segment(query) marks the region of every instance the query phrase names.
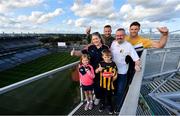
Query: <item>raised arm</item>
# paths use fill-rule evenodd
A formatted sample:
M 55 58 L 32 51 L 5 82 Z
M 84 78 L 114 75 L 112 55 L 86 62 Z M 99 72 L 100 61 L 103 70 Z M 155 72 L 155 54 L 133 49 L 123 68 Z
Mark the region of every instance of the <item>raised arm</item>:
M 86 29 L 86 34 L 89 35 L 91 31 L 91 26 Z
M 87 28 L 85 34 L 86 32 L 86 38 L 88 42 L 88 44 L 91 43 L 91 35 L 90 34 L 91 30 L 91 26 Z
M 158 30 L 161 34 L 160 40 L 158 41 L 152 41 L 152 47 L 155 48 L 164 48 L 165 44 L 166 45 L 168 37 L 168 28 L 166 27 L 161 27 L 156 29 L 158 29 Z

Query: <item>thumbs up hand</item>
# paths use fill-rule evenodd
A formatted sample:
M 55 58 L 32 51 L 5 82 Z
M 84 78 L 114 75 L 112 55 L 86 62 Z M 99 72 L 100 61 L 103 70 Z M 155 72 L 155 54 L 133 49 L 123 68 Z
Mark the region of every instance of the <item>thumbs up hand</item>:
M 99 65 L 99 66 L 97 70 L 99 71 L 97 72 L 101 72 L 103 68 L 102 68 L 100 64 Z
M 72 55 L 70 56 L 73 56 L 75 51 L 74 47 L 73 49 L 70 54 Z
M 94 71 L 97 73 L 101 72 L 103 68 L 102 68 L 100 64 L 99 63 L 99 67 Z
M 100 64 L 98 69 L 100 73 L 100 70 L 101 72 L 103 68 L 102 68 Z

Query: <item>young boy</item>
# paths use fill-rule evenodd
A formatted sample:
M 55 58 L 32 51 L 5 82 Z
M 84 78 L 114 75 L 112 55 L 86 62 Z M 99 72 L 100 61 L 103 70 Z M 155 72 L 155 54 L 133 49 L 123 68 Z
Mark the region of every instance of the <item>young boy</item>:
M 110 51 L 106 49 L 107 50 L 103 50 L 102 55 L 103 61 L 100 62 L 99 66 L 95 71 L 96 73 L 100 73 L 100 83 L 99 83 L 101 91 L 101 96 L 100 103 L 99 112 L 102 112 L 105 108 L 106 105 L 109 111 L 109 114 L 113 114 L 113 110 L 112 101 L 113 92 L 114 88 L 113 81 L 116 80 L 117 76 L 117 69 L 116 65 L 112 60 L 112 55 Z

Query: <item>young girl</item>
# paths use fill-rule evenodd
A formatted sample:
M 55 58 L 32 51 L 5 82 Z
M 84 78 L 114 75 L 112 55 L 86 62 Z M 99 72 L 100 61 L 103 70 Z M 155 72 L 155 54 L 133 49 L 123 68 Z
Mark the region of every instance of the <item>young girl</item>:
M 93 78 L 95 77 L 94 73 L 94 69 L 93 68 L 89 63 L 89 58 L 87 54 L 82 54 L 80 61 L 79 68 L 80 84 L 81 82 L 82 86 L 87 102 L 84 109 L 86 110 L 90 109 L 90 111 L 93 107 L 93 98 L 92 94 L 93 88 Z

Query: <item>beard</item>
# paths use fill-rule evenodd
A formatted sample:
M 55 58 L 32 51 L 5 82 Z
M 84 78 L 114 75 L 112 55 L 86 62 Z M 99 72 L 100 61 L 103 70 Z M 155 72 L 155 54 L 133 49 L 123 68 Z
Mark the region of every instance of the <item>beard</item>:
M 117 41 L 119 44 L 123 43 L 124 41 L 124 39 L 122 38 L 118 38 Z

